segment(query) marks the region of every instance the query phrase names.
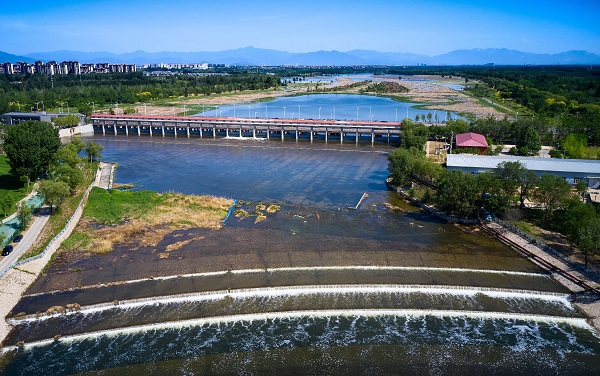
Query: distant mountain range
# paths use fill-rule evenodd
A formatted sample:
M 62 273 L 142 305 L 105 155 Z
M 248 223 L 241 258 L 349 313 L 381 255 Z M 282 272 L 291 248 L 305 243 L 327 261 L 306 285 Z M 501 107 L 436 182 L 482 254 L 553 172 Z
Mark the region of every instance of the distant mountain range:
M 557 54 L 538 54 L 506 49 L 482 49 L 458 50 L 435 56 L 430 56 L 408 53 L 380 52 L 368 50 L 352 50 L 347 52 L 331 51 L 319 51 L 304 53 L 292 53 L 284 51 L 247 47 L 216 52 L 163 52 L 151 53 L 142 51 L 120 54 L 101 52 L 60 51 L 31 53 L 24 56 L 18 56 L 0 52 L 0 62 L 15 62 L 20 61 L 33 62 L 37 60 L 48 61 L 54 60 L 58 62 L 72 60 L 84 63 L 123 63 L 140 65 L 158 63 L 203 63 L 237 65 L 267 66 L 296 65 L 339 66 L 364 65 L 389 65 L 394 66 L 411 65 L 482 65 L 486 64 L 505 65 L 595 65 L 600 64 L 600 55 L 582 51 L 569 51 Z

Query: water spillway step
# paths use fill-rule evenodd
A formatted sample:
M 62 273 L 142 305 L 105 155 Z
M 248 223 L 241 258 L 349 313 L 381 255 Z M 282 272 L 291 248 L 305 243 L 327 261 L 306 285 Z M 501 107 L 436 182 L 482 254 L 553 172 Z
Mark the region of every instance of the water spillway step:
M 47 313 L 17 317 L 8 320 L 17 327 L 6 339 L 8 344 L 87 332 L 129 327 L 137 325 L 254 313 L 323 310 L 376 310 L 380 309 L 397 310 L 433 311 L 441 309 L 468 312 L 503 312 L 507 314 L 538 315 L 561 317 L 581 317 L 569 300 L 567 295 L 559 294 L 484 288 L 469 288 L 450 286 L 421 286 L 359 285 L 349 286 L 332 285 L 328 286 L 303 286 L 234 290 L 165 296 L 99 304 L 80 307 L 68 311 L 52 310 L 59 313 Z
M 530 290 L 550 292 L 562 292 L 547 274 L 508 271 L 443 268 L 385 267 L 350 266 L 348 267 L 318 267 L 238 270 L 203 273 L 179 276 L 169 276 L 84 287 L 70 290 L 24 296 L 13 310 L 12 317 L 18 313 L 31 314 L 45 310 L 53 306 L 63 306 L 74 303 L 84 306 L 108 302 L 147 298 L 170 295 L 228 290 L 293 286 L 338 285 L 423 285 L 440 286 L 447 285 L 480 288 L 495 288 L 515 290 Z

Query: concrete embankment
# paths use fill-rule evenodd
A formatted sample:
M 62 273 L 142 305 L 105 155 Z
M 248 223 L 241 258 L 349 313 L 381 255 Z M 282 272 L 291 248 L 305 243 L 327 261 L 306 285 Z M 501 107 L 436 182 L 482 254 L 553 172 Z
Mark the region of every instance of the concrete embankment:
M 68 128 L 64 128 L 59 130 L 59 136 L 60 138 L 71 137 L 77 135 L 91 135 L 95 134 L 93 129 L 92 124 L 84 124 L 86 125 L 82 125 Z

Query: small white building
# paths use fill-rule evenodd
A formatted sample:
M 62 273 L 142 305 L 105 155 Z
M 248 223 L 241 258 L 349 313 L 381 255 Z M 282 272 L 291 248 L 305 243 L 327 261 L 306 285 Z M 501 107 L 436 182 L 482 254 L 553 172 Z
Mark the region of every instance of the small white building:
M 501 162 L 519 162 L 526 168 L 532 171 L 539 176 L 543 174 L 551 174 L 561 176 L 570 184 L 575 184 L 581 180 L 586 181 L 589 188 L 597 189 L 600 188 L 600 160 L 558 159 L 550 158 L 508 156 L 487 156 L 464 154 L 449 154 L 447 157 L 447 170 L 458 170 L 475 174 L 486 172 L 493 172 Z

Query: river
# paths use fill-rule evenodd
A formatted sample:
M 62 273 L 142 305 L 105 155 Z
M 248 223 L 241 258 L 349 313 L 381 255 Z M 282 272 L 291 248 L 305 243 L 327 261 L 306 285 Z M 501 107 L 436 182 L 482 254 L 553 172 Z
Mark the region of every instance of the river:
M 600 370 L 600 339 L 570 302 L 569 293 L 538 268 L 506 246 L 471 227 L 455 226 L 438 220 L 401 201 L 385 187 L 389 147 L 282 141 L 182 139 L 112 136 L 89 138 L 104 145 L 104 160 L 119 162 L 115 178 L 118 183 L 136 183 L 135 188 L 224 196 L 243 201 L 242 206 L 250 210 L 259 202 L 278 203 L 282 209 L 259 222 L 253 217 L 230 217 L 221 230 L 188 230 L 171 233 L 158 248 L 177 240 L 194 240 L 165 259 L 157 257 L 156 249 L 125 244 L 118 247 L 109 255 L 83 255 L 77 259 L 59 256 L 27 293 L 15 310 L 25 314 L 6 340 L 9 346 L 24 340 L 24 347 L 5 350 L 1 375 L 55 374 L 115 375 L 178 374 L 428 374 L 597 374 Z M 51 305 L 81 304 L 81 311 L 53 317 L 35 314 Z M 366 192 L 367 196 L 356 210 L 352 208 Z M 67 291 L 47 293 L 59 286 Z

